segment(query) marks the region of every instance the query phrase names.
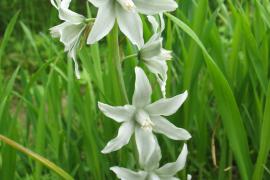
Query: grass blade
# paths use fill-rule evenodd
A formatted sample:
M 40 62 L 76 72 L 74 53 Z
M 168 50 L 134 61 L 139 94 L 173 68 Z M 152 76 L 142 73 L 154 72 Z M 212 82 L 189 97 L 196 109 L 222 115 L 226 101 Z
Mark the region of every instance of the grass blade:
M 260 147 L 258 156 L 253 175 L 253 180 L 255 180 L 262 179 L 263 177 L 264 167 L 267 161 L 268 156 L 270 149 L 270 145 L 268 142 L 270 138 L 270 130 L 269 132 L 270 126 L 270 110 L 269 112 L 270 106 L 270 84 L 269 82 L 268 89 L 267 98 L 265 108 L 262 126 L 260 142 Z
M 3 54 L 6 47 L 8 43 L 8 41 L 13 31 L 19 15 L 19 12 L 17 12 L 12 18 L 7 27 L 5 31 L 4 37 L 0 46 L 0 70 L 1 68 L 1 63 Z
M 69 174 L 59 167 L 53 163 L 51 162 L 47 159 L 39 155 L 24 147 L 12 140 L 2 135 L 0 135 L 0 140 L 6 144 L 7 144 L 13 148 L 29 156 L 35 160 L 38 161 L 50 169 L 55 172 L 62 177 L 67 180 L 73 180 L 73 179 Z
M 212 80 L 214 87 L 214 92 L 218 105 L 219 111 L 222 117 L 224 127 L 228 137 L 230 145 L 239 168 L 243 180 L 248 180 L 250 176 L 252 166 L 250 157 L 248 152 L 249 150 L 247 138 L 246 133 L 244 126 L 242 122 L 241 116 L 238 108 L 232 91 L 228 83 L 223 74 L 218 67 L 196 34 L 184 23 L 179 19 L 170 14 L 166 13 L 167 17 L 171 19 L 175 24 L 192 38 L 202 50 L 204 54 L 205 58 L 205 62 L 207 65 L 208 71 Z

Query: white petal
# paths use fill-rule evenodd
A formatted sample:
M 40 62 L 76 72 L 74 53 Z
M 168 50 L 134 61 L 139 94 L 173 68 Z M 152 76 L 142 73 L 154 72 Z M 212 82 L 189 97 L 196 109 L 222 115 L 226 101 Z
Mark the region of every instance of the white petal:
M 116 16 L 115 15 L 115 10 L 114 6 L 113 1 L 109 1 L 99 8 L 97 16 L 94 24 L 88 38 L 87 43 L 89 44 L 93 44 L 101 39 L 105 36 L 110 32 L 114 25 Z
M 134 131 L 134 122 L 130 121 L 126 122 L 125 122 L 120 126 L 117 137 L 111 140 L 102 151 L 102 153 L 106 154 L 111 152 L 116 151 L 120 149 L 125 145 L 128 144 L 129 141 Z
M 62 0 L 61 3 L 61 7 L 64 8 L 69 8 L 69 6 L 71 2 L 71 0 Z
M 185 143 L 183 147 L 183 148 L 177 160 L 175 161 L 177 162 L 169 163 L 166 164 L 160 168 L 156 170 L 156 173 L 161 176 L 171 176 L 175 175 L 178 171 L 182 170 L 185 166 L 188 153 L 187 145 Z
M 159 163 L 162 157 L 160 147 L 158 142 L 155 136 L 156 144 L 156 146 L 154 151 L 151 155 L 149 159 L 145 164 L 146 165 L 145 167 L 149 170 L 157 169 L 159 167 Z
M 120 123 L 121 122 L 130 121 L 133 117 L 135 110 L 135 108 L 134 107 L 130 105 L 120 106 L 112 106 L 99 102 L 98 105 L 99 109 L 108 117 Z
M 146 75 L 142 69 L 138 67 L 135 68 L 136 79 L 135 84 L 135 88 L 133 96 L 133 100 L 132 103 L 137 107 L 143 107 L 147 105 L 151 102 L 151 98 L 152 90 L 150 83 Z
M 160 180 L 160 177 L 157 175 L 153 173 L 152 173 L 148 176 L 147 180 Z
M 177 3 L 173 0 L 133 0 L 139 12 L 144 14 L 151 15 L 160 13 L 169 11 L 173 11 L 178 7 Z
M 139 172 L 135 172 L 125 168 L 117 167 L 111 167 L 110 170 L 111 170 L 116 174 L 119 179 L 124 180 L 145 180 L 147 176 L 147 173 L 142 171 Z
M 54 38 L 59 38 L 63 32 L 63 30 L 69 26 L 70 26 L 70 24 L 65 22 L 63 23 L 62 23 L 58 25 L 51 28 L 50 29 L 51 36 Z
M 60 7 L 59 10 L 59 18 L 64 21 L 69 22 L 69 23 L 77 25 L 83 23 L 85 19 L 85 17 L 81 15 L 66 8 L 64 8 Z
M 144 61 L 145 64 L 150 71 L 155 74 L 158 82 L 160 86 L 161 91 L 164 98 L 166 97 L 166 89 L 167 75 L 167 71 L 168 69 L 166 61 L 154 60 L 147 60 L 149 61 Z
M 156 167 L 158 167 L 159 160 L 161 159 L 161 155 L 159 147 L 156 146 L 159 146 L 157 141 L 151 130 L 140 128 L 142 127 L 136 127 L 135 130 L 135 138 L 139 156 L 139 162 L 141 167 L 147 170 L 150 170 Z
M 176 140 L 187 140 L 191 138 L 191 137 L 190 133 L 186 130 L 181 128 L 176 127 L 175 125 L 171 123 L 166 119 L 160 116 L 152 116 L 151 119 L 154 124 L 153 128 L 154 132 L 159 133 L 161 133 L 165 135 L 171 139 Z
M 161 13 L 159 14 L 160 20 L 160 25 L 161 27 L 160 31 L 163 32 L 165 28 L 165 22 L 163 17 L 163 13 Z
M 51 4 L 57 9 L 58 9 L 61 3 L 61 0 L 50 0 Z
M 140 48 L 142 47 L 144 43 L 143 36 L 143 27 L 142 22 L 140 17 L 137 12 L 132 11 L 128 11 L 124 9 L 118 4 L 116 4 L 117 21 L 120 29 L 128 38 L 132 43 L 136 45 Z
M 146 43 L 142 48 L 140 51 L 140 58 L 144 60 L 146 60 L 150 58 L 154 57 L 160 54 L 161 53 L 162 45 L 162 38 L 159 38 L 159 39 L 152 41 L 150 42 L 152 43 Z
M 169 116 L 173 114 L 179 109 L 186 99 L 188 95 L 187 91 L 186 91 L 182 94 L 178 95 L 171 98 L 164 98 L 157 101 L 151 104 L 146 107 L 147 113 L 148 111 L 150 115 L 160 115 Z
M 77 51 L 79 44 L 81 35 L 83 32 L 86 26 L 84 24 L 80 24 L 76 25 L 66 22 L 63 23 L 50 29 L 52 37 L 60 37 L 60 41 L 65 45 L 65 51 L 68 51 L 68 56 L 74 61 L 75 69 L 75 73 L 77 78 L 80 79 L 79 67 L 76 58 Z
M 103 6 L 103 5 L 109 1 L 112 1 L 110 0 L 90 0 L 88 1 L 94 5 L 94 6 L 99 7 Z
M 148 20 L 151 24 L 153 29 L 153 32 L 156 33 L 158 32 L 159 24 L 155 17 L 153 16 L 147 16 Z
M 181 180 L 179 178 L 173 177 L 160 177 L 160 180 Z

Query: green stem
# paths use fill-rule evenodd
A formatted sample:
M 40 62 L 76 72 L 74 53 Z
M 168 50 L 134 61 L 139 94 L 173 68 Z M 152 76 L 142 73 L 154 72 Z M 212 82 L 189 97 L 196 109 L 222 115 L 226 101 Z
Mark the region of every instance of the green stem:
M 118 27 L 116 23 L 111 33 L 110 42 L 111 56 L 112 64 L 114 71 L 113 73 L 117 76 L 115 77 L 117 82 L 116 82 L 120 92 L 121 97 L 118 97 L 121 99 L 121 103 L 129 103 L 125 85 L 122 71 L 120 54 L 119 51 L 118 30 Z M 115 92 L 115 95 L 119 94 L 119 92 Z
M 122 62 L 128 59 L 137 57 L 138 56 L 137 52 L 136 54 L 129 55 L 123 58 L 122 61 Z
M 62 177 L 67 180 L 73 180 L 73 178 L 66 172 L 55 164 L 50 161 L 47 159 L 39 155 L 24 147 L 12 140 L 2 135 L 0 135 L 0 141 L 1 141 L 6 144 L 19 151 L 29 156 L 35 160 L 39 161 L 41 163 L 45 166 L 52 170 Z

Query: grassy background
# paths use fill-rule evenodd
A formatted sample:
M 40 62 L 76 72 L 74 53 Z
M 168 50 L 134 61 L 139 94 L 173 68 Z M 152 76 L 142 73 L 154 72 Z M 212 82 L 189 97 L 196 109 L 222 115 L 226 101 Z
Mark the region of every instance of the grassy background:
M 269 82 L 270 32 L 270 3 L 266 0 L 243 0 L 239 1 L 227 0 L 181 0 L 177 11 L 172 14 L 176 17 L 166 17 L 167 26 L 164 35 L 166 49 L 173 49 L 173 61 L 169 61 L 168 97 L 172 96 L 189 89 L 189 97 L 182 109 L 169 119 L 179 127 L 186 127 L 194 137 L 188 142 L 190 151 L 186 171 L 192 175 L 194 179 L 250 179 L 257 180 L 270 178 L 270 158 L 268 153 L 270 146 L 270 87 Z M 115 77 L 115 67 L 113 61 L 114 46 L 111 42 L 112 35 L 91 47 L 82 45 L 79 55 L 82 74 L 82 80 L 76 80 L 73 71 L 73 65 L 64 52 L 62 44 L 50 37 L 48 29 L 59 22 L 56 11 L 47 0 L 11 0 L 0 0 L 0 133 L 47 158 L 61 167 L 77 179 L 114 179 L 108 168 L 115 165 L 138 168 L 132 145 L 109 155 L 102 155 L 100 152 L 108 140 L 115 136 L 118 125 L 111 120 L 104 117 L 97 109 L 97 101 L 117 105 L 124 104 Z M 1 143 L 0 148 L 0 180 L 16 179 L 60 179 L 57 175 L 29 157 Z M 163 136 L 158 136 L 162 147 L 163 158 L 161 163 L 174 161 L 179 153 L 182 143 L 169 140 Z M 133 93 L 135 59 L 129 59 L 122 64 L 126 88 L 130 100 Z M 137 50 L 120 34 L 119 39 L 121 56 L 133 54 Z M 86 15 L 86 0 L 73 1 L 72 8 Z M 161 94 L 153 76 L 149 72 L 155 92 L 152 99 L 159 99 Z M 145 21 L 145 38 L 149 38 L 151 29 Z M 90 5 L 92 16 L 95 16 L 96 9 Z M 20 10 L 18 20 L 13 16 Z M 186 172 L 181 172 L 178 177 L 183 177 Z

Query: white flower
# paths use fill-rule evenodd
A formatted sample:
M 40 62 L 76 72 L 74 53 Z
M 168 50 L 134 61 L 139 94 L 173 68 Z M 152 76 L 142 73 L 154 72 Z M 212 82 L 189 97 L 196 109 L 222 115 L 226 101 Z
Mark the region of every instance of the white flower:
M 156 20 L 156 18 L 152 16 L 148 16 L 148 20 L 151 22 L 153 29 L 154 33 L 148 42 L 143 45 L 139 52 L 139 56 L 140 60 L 142 60 L 149 70 L 156 75 L 157 80 L 160 86 L 163 97 L 167 96 L 166 95 L 166 91 L 167 71 L 168 69 L 166 61 L 171 59 L 172 58 L 171 53 L 171 51 L 165 50 L 163 47 L 162 43 L 163 39 L 161 36 L 162 33 L 165 28 L 165 24 L 164 22 L 163 15 L 161 14 L 159 15 L 160 23 Z
M 177 162 L 168 163 L 159 168 L 159 162 L 161 158 L 161 155 L 159 145 L 156 149 L 151 156 L 151 162 L 147 162 L 149 163 L 147 167 L 142 171 L 135 172 L 131 170 L 125 168 L 117 167 L 112 167 L 111 170 L 116 174 L 119 179 L 124 180 L 179 180 L 179 178 L 174 177 L 177 173 L 178 172 L 182 170 L 185 166 L 188 152 L 186 144 L 184 144 L 182 151 L 176 161 Z M 189 174 L 188 179 L 190 179 L 191 178 Z
M 156 133 L 161 133 L 172 139 L 177 140 L 188 140 L 192 136 L 184 129 L 178 128 L 162 116 L 169 116 L 175 113 L 185 101 L 188 95 L 187 91 L 183 93 L 174 97 L 165 99 L 165 98 L 159 100 L 151 104 L 151 99 L 152 89 L 150 83 L 142 69 L 138 67 L 135 68 L 136 75 L 135 90 L 133 96 L 132 105 L 118 106 L 115 107 L 105 104 L 99 102 L 98 105 L 100 110 L 108 117 L 122 124 L 119 129 L 117 137 L 110 141 L 102 151 L 104 153 L 109 153 L 118 150 L 122 147 L 128 143 L 133 133 L 135 132 L 135 137 L 138 149 L 142 151 L 147 150 L 152 151 L 155 143 L 154 137 L 152 133 L 152 129 Z
M 51 35 L 56 38 L 60 38 L 60 41 L 64 44 L 65 48 L 65 51 L 68 52 L 68 56 L 72 58 L 74 62 L 75 66 L 75 73 L 77 78 L 79 79 L 80 77 L 79 69 L 78 64 L 76 59 L 77 57 L 77 49 L 78 49 L 81 37 L 86 27 L 85 21 L 86 19 L 85 17 L 68 9 L 70 1 L 71 0 L 62 0 L 64 1 L 56 0 L 57 1 L 51 0 L 53 6 L 54 6 L 58 9 L 59 13 L 59 18 L 64 21 L 62 24 L 55 26 L 50 29 Z
M 95 23 L 88 39 L 88 44 L 92 44 L 100 40 L 110 32 L 114 25 L 116 20 L 118 24 L 121 31 L 128 37 L 131 42 L 139 47 L 143 46 L 143 31 L 142 22 L 138 13 L 149 14 L 147 15 L 155 14 L 167 11 L 174 11 L 177 7 L 177 3 L 173 0 L 89 0 L 93 5 L 99 8 Z

